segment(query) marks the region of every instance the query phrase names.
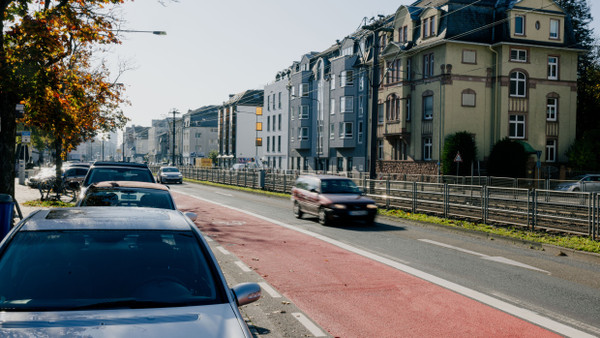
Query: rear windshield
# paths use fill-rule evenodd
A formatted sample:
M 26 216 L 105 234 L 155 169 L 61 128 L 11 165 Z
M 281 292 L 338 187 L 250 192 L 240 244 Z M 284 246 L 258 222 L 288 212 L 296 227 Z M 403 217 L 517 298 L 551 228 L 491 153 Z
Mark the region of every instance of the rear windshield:
M 165 172 L 179 172 L 178 168 L 163 168 L 162 171 Z
M 80 202 L 80 206 L 120 206 L 147 207 L 167 209 L 175 209 L 174 203 L 168 191 L 152 189 L 105 188 L 93 188 L 86 191 L 85 195 Z
M 128 168 L 116 168 L 96 167 L 91 169 L 85 179 L 83 185 L 88 186 L 91 184 L 104 181 L 131 181 L 150 182 L 154 183 L 155 182 L 150 170 L 146 169 Z
M 0 259 L 0 311 L 28 311 L 166 307 L 225 303 L 226 298 L 222 285 L 208 254 L 192 231 L 126 230 L 86 230 L 82 231 L 41 231 L 17 233 Z

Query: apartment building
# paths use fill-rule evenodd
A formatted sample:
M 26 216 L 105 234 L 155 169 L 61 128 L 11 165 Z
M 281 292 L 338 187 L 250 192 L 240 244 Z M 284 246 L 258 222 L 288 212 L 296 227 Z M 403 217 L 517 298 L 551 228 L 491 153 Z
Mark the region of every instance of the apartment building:
M 195 158 L 207 157 L 210 151 L 219 149 L 217 141 L 218 135 L 218 125 L 217 121 L 218 113 L 218 106 L 211 105 L 202 107 L 194 110 L 190 110 L 182 116 L 183 123 L 181 133 L 179 134 L 182 138 L 182 164 L 187 165 L 195 165 Z
M 289 85 L 291 69 L 286 69 L 276 74 L 274 82 L 267 84 L 264 88 L 263 117 L 264 124 L 256 126 L 262 130 L 262 152 L 260 158 L 265 166 L 274 169 L 280 169 L 284 170 L 288 169 L 288 149 L 289 107 L 290 98 L 288 89 Z
M 380 115 L 378 121 L 377 136 L 380 160 L 379 170 L 386 172 L 437 172 L 445 138 L 457 132 L 466 131 L 472 134 L 477 146 L 479 162 L 487 159 L 494 144 L 506 137 L 521 142 L 532 155 L 532 162 L 539 160 L 541 166 L 554 166 L 567 161 L 566 151 L 575 139 L 578 48 L 573 35 L 570 19 L 553 0 L 483 0 L 475 2 L 460 0 L 415 1 L 411 6 L 400 6 L 394 16 L 393 31 L 383 52 L 382 83 L 379 93 Z

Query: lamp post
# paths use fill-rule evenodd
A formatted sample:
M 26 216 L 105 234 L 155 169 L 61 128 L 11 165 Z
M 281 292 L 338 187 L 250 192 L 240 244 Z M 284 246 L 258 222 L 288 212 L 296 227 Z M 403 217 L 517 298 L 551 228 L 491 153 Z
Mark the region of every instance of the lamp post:
M 117 32 L 134 33 L 150 33 L 156 35 L 166 35 L 168 34 L 164 31 L 158 31 L 140 30 L 113 30 Z
M 175 133 L 176 131 L 175 126 L 176 128 L 175 124 L 176 114 L 179 114 L 179 110 L 178 112 L 177 109 L 174 109 L 170 112 L 173 114 L 173 118 L 172 123 L 173 121 L 172 134 L 172 143 L 173 141 L 172 150 L 172 165 L 175 165 L 175 140 L 176 142 Z

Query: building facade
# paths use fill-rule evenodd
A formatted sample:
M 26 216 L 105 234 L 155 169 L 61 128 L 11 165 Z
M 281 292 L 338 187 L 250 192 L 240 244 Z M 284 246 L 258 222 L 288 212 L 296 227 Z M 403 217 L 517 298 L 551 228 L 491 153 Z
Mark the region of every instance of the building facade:
M 264 87 L 263 118 L 264 124 L 258 126 L 262 132 L 262 151 L 260 158 L 263 164 L 270 168 L 284 170 L 288 169 L 289 139 L 289 106 L 290 98 L 288 89 L 289 85 L 291 69 L 287 69 L 277 74 L 274 82 L 268 84 Z
M 217 139 L 218 135 L 218 125 L 217 121 L 218 113 L 218 106 L 206 106 L 194 110 L 190 110 L 182 116 L 183 122 L 183 129 L 181 135 L 183 139 L 182 153 L 183 165 L 195 165 L 195 158 L 208 157 L 210 151 L 218 149 Z
M 422 171 L 438 171 L 445 138 L 455 133 L 465 131 L 471 134 L 477 146 L 479 162 L 486 160 L 494 144 L 507 137 L 522 142 L 527 150 L 534 154 L 532 162 L 539 156 L 542 166 L 553 166 L 566 161 L 566 151 L 575 139 L 577 62 L 578 53 L 569 18 L 553 0 L 483 0 L 468 6 L 461 0 L 418 1 L 409 6 L 401 6 L 396 12 L 393 23 L 394 33 L 389 35 L 389 42 L 383 52 L 382 83 L 379 93 L 380 114 L 377 135 L 382 171 L 395 172 L 413 171 L 420 166 Z

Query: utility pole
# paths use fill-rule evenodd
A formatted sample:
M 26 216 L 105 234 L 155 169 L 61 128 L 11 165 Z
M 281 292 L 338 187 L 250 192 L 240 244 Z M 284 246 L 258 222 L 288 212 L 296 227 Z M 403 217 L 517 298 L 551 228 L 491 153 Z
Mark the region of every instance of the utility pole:
M 173 114 L 173 118 L 172 139 L 173 144 L 172 147 L 172 165 L 175 166 L 175 139 L 176 141 L 175 135 L 176 127 L 175 129 L 175 124 L 176 114 L 178 114 L 180 113 L 176 110 L 178 109 L 174 109 L 170 112 Z
M 379 66 L 379 32 L 382 31 L 389 32 L 390 28 L 383 27 L 384 25 L 384 19 L 380 17 L 381 18 L 371 24 L 363 26 L 363 29 L 369 30 L 373 32 L 373 42 L 372 46 L 373 50 L 372 88 L 371 122 L 371 139 L 369 168 L 370 167 L 369 173 L 370 179 L 376 179 L 376 171 L 377 149 L 378 151 L 377 142 L 378 104 L 378 95 L 380 83 Z

